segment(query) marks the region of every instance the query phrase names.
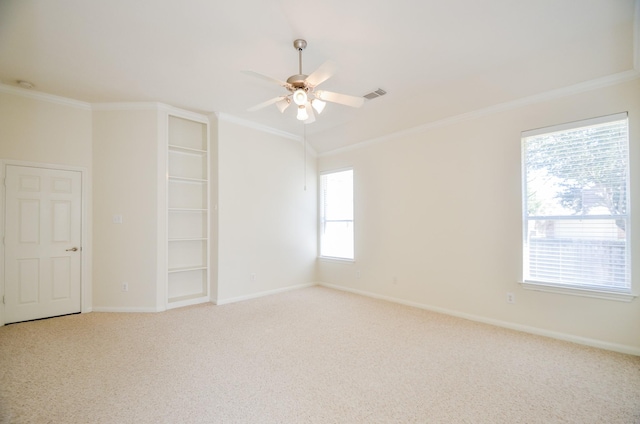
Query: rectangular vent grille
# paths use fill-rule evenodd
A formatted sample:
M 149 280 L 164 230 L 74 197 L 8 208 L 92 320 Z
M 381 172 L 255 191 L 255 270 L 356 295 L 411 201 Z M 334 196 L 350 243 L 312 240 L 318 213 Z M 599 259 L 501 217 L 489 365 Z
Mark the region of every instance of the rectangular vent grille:
M 364 95 L 363 97 L 370 100 L 382 96 L 386 94 L 386 91 L 380 88 L 370 93 Z

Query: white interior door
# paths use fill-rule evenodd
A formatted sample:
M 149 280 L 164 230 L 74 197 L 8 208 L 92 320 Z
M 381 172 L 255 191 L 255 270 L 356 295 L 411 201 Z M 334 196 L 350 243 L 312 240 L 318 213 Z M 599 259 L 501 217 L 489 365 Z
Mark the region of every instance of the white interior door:
M 5 188 L 5 323 L 17 322 L 74 313 L 81 311 L 81 172 L 22 166 L 6 165 Z

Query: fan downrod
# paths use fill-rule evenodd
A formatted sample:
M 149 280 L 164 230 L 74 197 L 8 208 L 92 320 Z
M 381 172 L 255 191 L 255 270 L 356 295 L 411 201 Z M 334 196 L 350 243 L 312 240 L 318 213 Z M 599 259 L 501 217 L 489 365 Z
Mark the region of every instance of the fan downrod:
M 291 85 L 294 91 L 297 89 L 303 89 L 307 92 L 306 79 L 308 76 L 302 73 L 302 52 L 307 46 L 306 40 L 302 39 L 296 39 L 293 43 L 294 49 L 295 47 L 299 54 L 299 73 L 288 78 L 287 83 Z

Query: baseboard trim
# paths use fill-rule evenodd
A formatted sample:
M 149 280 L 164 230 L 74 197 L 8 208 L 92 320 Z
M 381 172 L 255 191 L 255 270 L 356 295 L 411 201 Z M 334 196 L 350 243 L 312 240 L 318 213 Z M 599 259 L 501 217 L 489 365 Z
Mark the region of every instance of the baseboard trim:
M 466 313 L 445 308 L 438 307 L 379 294 L 329 283 L 320 282 L 318 285 L 329 288 L 343 291 L 404 305 L 466 319 L 473 321 L 496 326 L 527 333 L 575 343 L 588 346 L 631 355 L 640 356 L 640 348 L 588 338 L 573 335 L 509 322 Z
M 92 312 L 98 312 L 121 313 L 151 313 L 160 312 L 164 309 L 159 309 L 152 307 L 120 307 L 98 306 L 94 306 Z
M 211 301 L 217 305 L 221 305 L 233 303 L 262 297 L 281 293 L 294 290 L 311 287 L 319 284 L 317 283 L 304 283 L 301 284 L 270 290 L 255 293 L 231 298 L 213 300 Z
M 210 303 L 211 301 L 210 296 L 203 296 L 201 297 L 195 298 L 167 303 L 166 310 L 174 309 L 183 307 L 188 306 L 205 303 Z

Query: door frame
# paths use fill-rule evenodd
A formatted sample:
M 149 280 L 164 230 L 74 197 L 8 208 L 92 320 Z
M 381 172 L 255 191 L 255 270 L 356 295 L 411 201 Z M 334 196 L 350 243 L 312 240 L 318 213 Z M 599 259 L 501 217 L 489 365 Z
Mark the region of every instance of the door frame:
M 48 169 L 64 171 L 74 171 L 81 173 L 81 244 L 82 250 L 80 275 L 81 313 L 92 312 L 92 285 L 91 270 L 92 256 L 90 208 L 91 204 L 90 192 L 91 182 L 90 173 L 87 168 L 73 166 L 4 159 L 0 159 L 0 284 L 0 326 L 5 325 L 5 306 L 4 302 L 5 286 L 5 246 L 4 242 L 6 221 L 5 222 L 6 194 L 5 182 L 7 165 Z

